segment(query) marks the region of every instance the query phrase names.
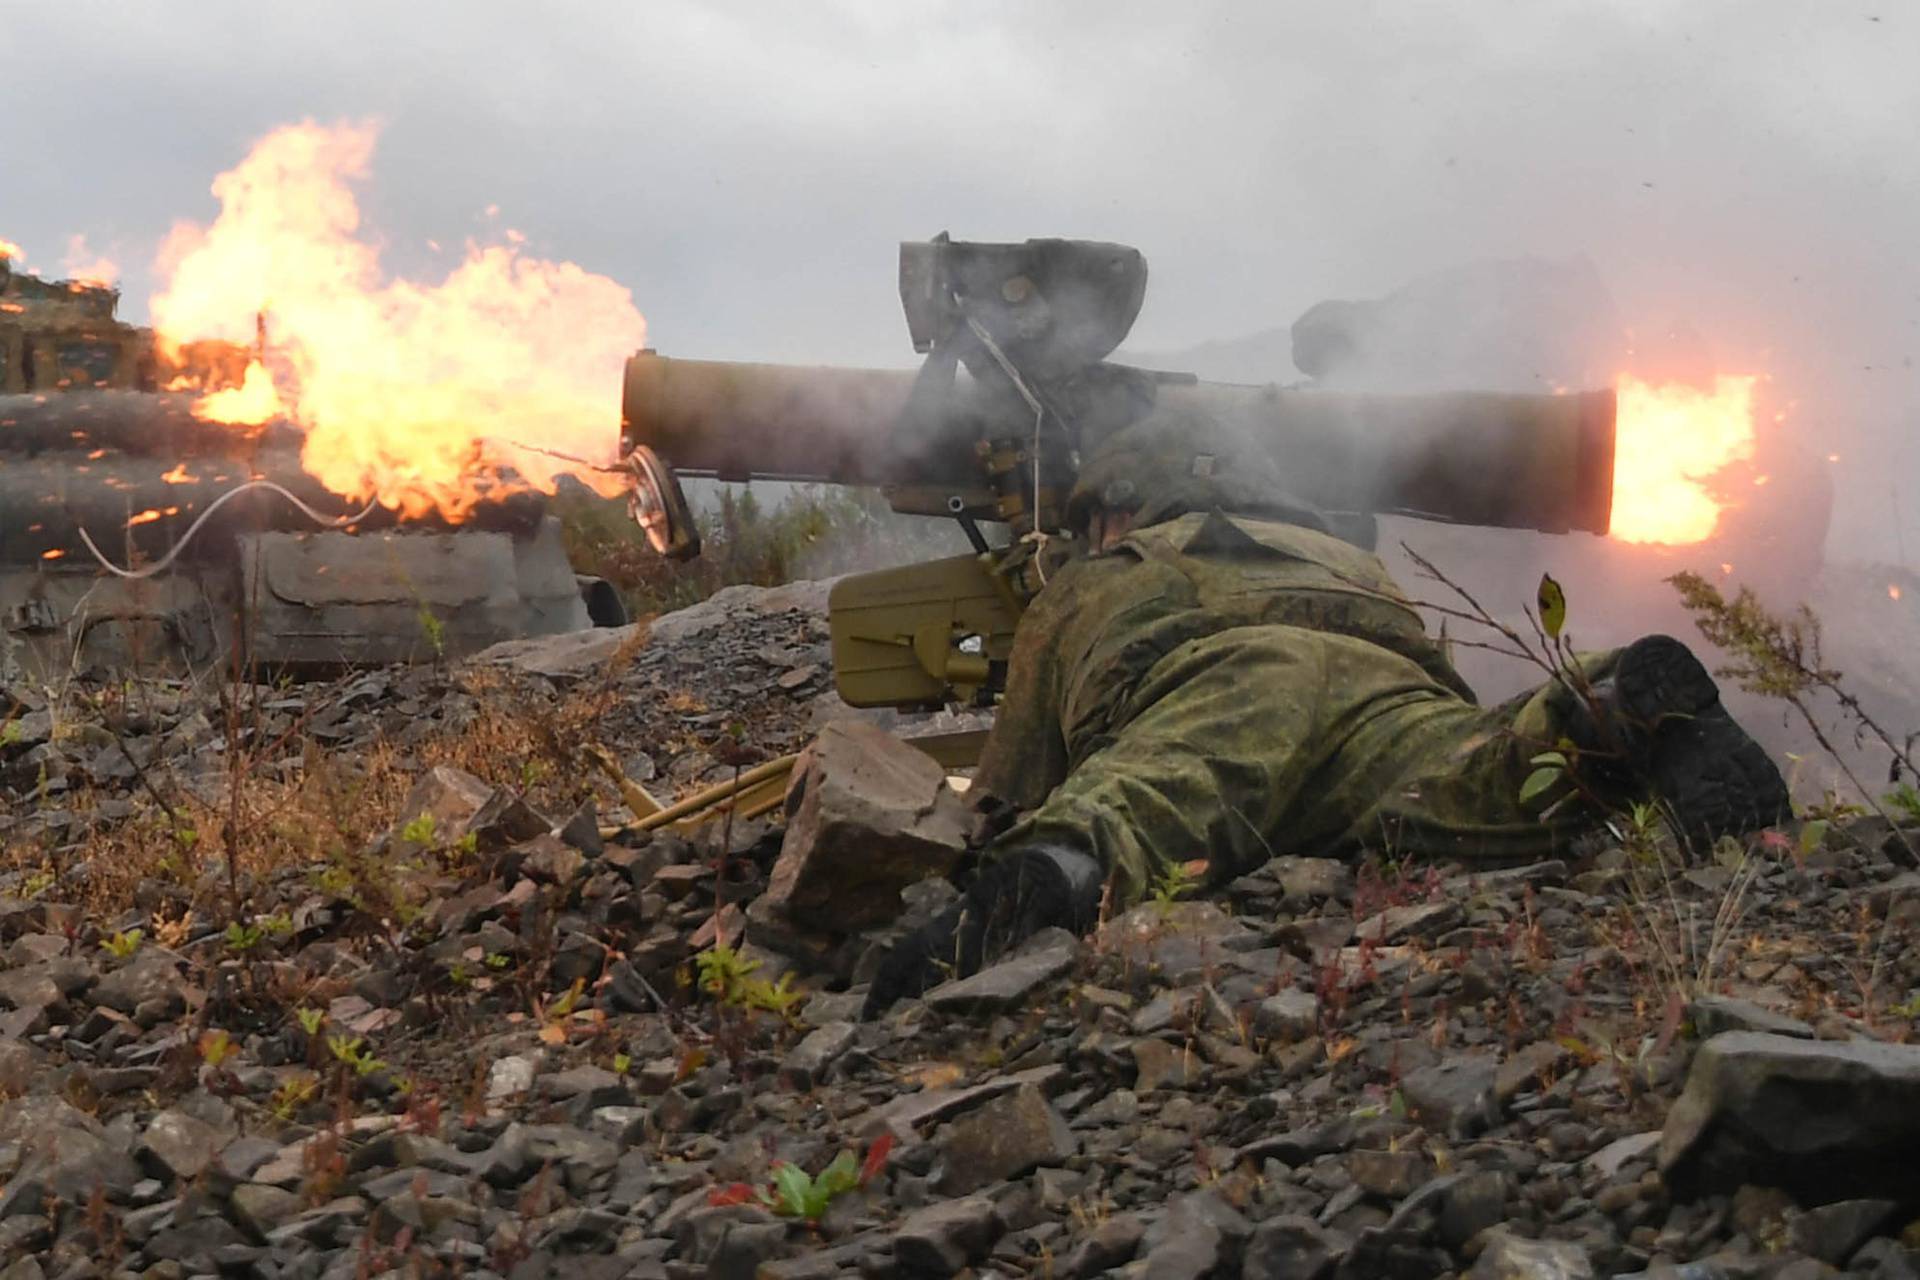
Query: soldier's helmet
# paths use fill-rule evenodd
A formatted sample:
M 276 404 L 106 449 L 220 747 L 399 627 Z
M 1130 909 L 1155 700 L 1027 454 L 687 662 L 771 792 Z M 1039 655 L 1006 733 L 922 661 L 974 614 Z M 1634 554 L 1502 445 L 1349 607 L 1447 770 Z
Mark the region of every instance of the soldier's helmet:
M 1137 525 L 1151 525 L 1192 512 L 1214 511 L 1290 522 L 1324 530 L 1327 525 L 1319 512 L 1288 494 L 1280 468 L 1244 437 L 1203 412 L 1185 408 L 1159 408 L 1099 444 L 1084 461 L 1068 503 L 1068 523 L 1075 532 L 1084 532 L 1096 510 L 1133 513 Z

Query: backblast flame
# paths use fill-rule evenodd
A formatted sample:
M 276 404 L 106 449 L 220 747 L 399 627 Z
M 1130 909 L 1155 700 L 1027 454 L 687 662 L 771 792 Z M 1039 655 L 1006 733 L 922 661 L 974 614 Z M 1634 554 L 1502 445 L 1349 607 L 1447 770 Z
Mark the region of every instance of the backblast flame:
M 226 424 L 257 425 L 284 415 L 287 411 L 280 399 L 272 376 L 258 360 L 248 363 L 241 385 L 212 392 L 198 399 L 194 405 L 194 413 L 204 420 Z
M 358 502 L 375 499 L 412 517 L 435 511 L 457 521 L 488 495 L 524 483 L 551 492 L 559 474 L 571 473 L 609 496 L 625 491 L 617 469 L 620 373 L 624 357 L 645 343 L 645 324 L 625 287 L 580 267 L 526 256 L 517 245 L 468 243 L 462 262 L 439 282 L 393 277 L 363 229 L 352 185 L 366 177 L 378 130 L 371 124 L 322 125 L 310 121 L 277 129 L 212 185 L 222 210 L 211 226 L 177 225 L 160 255 L 163 285 L 151 306 L 156 330 L 170 348 L 201 338 L 224 338 L 256 350 L 242 385 L 201 398 L 196 412 L 210 420 L 246 425 L 284 416 L 306 430 L 302 465 L 332 490 Z

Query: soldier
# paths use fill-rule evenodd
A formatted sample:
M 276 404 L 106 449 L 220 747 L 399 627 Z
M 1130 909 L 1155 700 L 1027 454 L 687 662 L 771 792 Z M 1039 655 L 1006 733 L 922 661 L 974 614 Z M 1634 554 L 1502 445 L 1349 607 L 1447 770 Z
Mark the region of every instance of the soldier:
M 1069 503 L 1069 518 L 1090 552 L 1055 573 L 1019 623 L 1002 704 L 974 790 L 1016 817 L 985 849 L 979 871 L 959 904 L 900 943 L 874 981 L 867 1008 L 875 1012 L 951 973 L 963 973 L 1045 926 L 1089 929 L 1107 892 L 1114 907 L 1136 902 L 1171 865 L 1203 858 L 1217 881 L 1243 873 L 1278 853 L 1349 855 L 1361 850 L 1492 863 L 1545 856 L 1597 827 L 1609 807 L 1652 795 L 1664 802 L 1678 829 L 1694 840 L 1760 827 L 1789 815 L 1787 789 L 1775 765 L 1722 707 L 1713 679 L 1681 641 L 1650 635 L 1621 650 L 1578 656 L 1573 676 L 1483 709 L 1376 557 L 1330 535 L 1320 515 L 1284 497 L 1284 479 L 1205 418 L 1161 411 L 1120 433 L 1087 462 Z M 1566 742 L 1575 746 L 1572 776 L 1523 804 L 1519 791 L 1535 754 Z

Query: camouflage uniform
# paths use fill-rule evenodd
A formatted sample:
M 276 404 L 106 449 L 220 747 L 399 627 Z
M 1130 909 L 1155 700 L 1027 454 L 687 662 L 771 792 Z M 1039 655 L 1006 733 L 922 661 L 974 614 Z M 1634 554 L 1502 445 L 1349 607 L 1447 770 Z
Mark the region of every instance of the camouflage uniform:
M 1580 780 L 1605 802 L 1658 793 L 1675 827 L 1692 839 L 1766 824 L 1787 814 L 1786 789 L 1770 759 L 1725 712 L 1710 674 L 1678 640 L 1652 635 L 1614 652 L 1578 656 L 1582 693 L 1556 681 L 1492 709 L 1481 708 L 1377 558 L 1331 536 L 1319 516 L 1280 497 L 1281 479 L 1206 419 L 1157 413 L 1104 444 L 1082 471 L 1068 514 L 1076 528 L 1130 514 L 1133 528 L 1107 549 L 1056 568 L 1018 625 L 1001 711 L 974 786 L 991 811 L 1009 806 L 1022 815 L 998 836 L 959 901 L 900 939 L 875 974 L 863 1009 L 869 1018 L 952 973 L 964 974 L 1044 927 L 1091 928 L 1106 876 L 1122 906 L 1140 897 L 1171 864 L 1205 858 L 1215 879 L 1232 877 L 1279 853 L 1340 854 L 1361 848 L 1472 860 L 1527 859 L 1558 849 L 1594 822 L 1582 796 L 1558 804 L 1565 777 L 1527 806 L 1519 798 L 1535 752 L 1569 738 L 1581 745 Z
M 1110 505 L 1115 496 L 1138 511 L 1133 531 L 1110 550 L 1072 561 L 1034 600 L 1018 629 L 1005 696 L 975 788 L 1025 814 L 988 852 L 1046 844 L 1091 853 L 1112 874 L 1123 902 L 1138 898 L 1168 864 L 1207 858 L 1214 877 L 1231 877 L 1279 853 L 1340 854 L 1360 847 L 1471 859 L 1521 859 L 1555 850 L 1588 821 L 1572 813 L 1546 822 L 1518 801 L 1531 756 L 1556 742 L 1584 709 L 1579 698 L 1553 683 L 1494 708 L 1482 708 L 1376 557 L 1325 533 L 1312 513 L 1274 498 L 1277 476 L 1199 449 L 1203 424 L 1160 422 L 1129 431 L 1083 471 L 1077 499 Z M 1604 680 L 1615 658 L 1611 652 L 1581 658 L 1589 679 Z

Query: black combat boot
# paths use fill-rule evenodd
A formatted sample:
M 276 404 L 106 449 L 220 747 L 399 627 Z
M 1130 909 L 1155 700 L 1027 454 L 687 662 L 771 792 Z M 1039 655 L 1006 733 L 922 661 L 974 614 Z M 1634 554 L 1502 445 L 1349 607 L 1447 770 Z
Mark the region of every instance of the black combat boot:
M 1638 786 L 1668 806 L 1681 832 L 1691 841 L 1710 843 L 1723 834 L 1744 833 L 1790 819 L 1791 809 L 1785 780 L 1762 747 L 1740 727 L 1721 702 L 1718 687 L 1704 666 L 1685 644 L 1669 636 L 1655 635 L 1637 640 L 1622 653 L 1611 677 L 1593 686 L 1601 719 L 1597 737 L 1625 763 Z
M 872 1019 L 901 997 L 918 995 L 945 978 L 966 976 L 1043 929 L 1056 926 L 1081 934 L 1095 925 L 1105 877 L 1099 862 L 1084 851 L 1039 843 L 1010 850 L 983 867 L 958 903 L 902 940 L 889 952 L 870 988 L 863 1015 Z

